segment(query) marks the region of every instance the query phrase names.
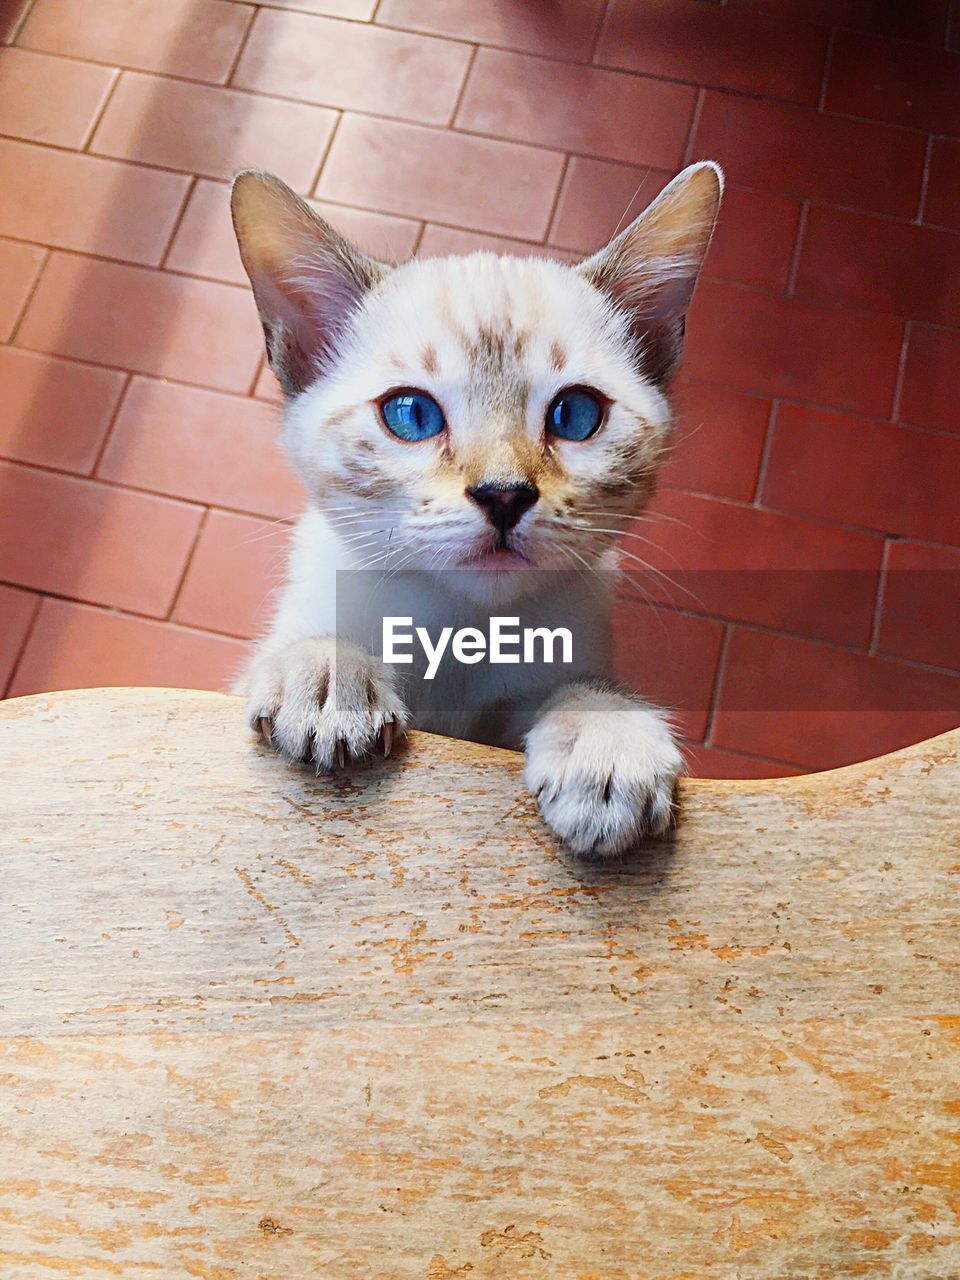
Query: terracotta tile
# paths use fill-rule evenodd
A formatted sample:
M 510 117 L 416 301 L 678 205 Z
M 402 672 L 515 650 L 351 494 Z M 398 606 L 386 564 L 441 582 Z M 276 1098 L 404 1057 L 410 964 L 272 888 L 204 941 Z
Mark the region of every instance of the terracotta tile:
M 0 584 L 0 671 L 0 696 L 1 698 L 16 664 L 39 602 L 36 595 Z
M 332 107 L 351 109 L 433 124 L 446 124 L 452 116 L 472 53 L 470 45 L 358 23 L 277 10 L 260 9 L 233 80 L 238 87 L 279 94 Z
M 292 517 L 305 506 L 305 494 L 279 448 L 280 417 L 275 407 L 250 399 L 138 377 L 134 379 L 125 397 L 97 473 L 102 478 L 188 500 L 239 509 L 273 517 Z
M 714 241 L 704 269 L 706 275 L 769 290 L 782 291 L 786 286 L 799 224 L 800 207 L 797 202 L 765 192 L 743 190 L 727 186 Z M 655 197 L 673 174 L 576 156 L 570 160 L 549 239 L 551 243 L 590 253 L 605 244 L 617 230 L 630 223 Z
M 189 184 L 185 176 L 154 171 L 92 156 L 0 139 L 0 169 L 5 177 L 0 187 L 0 234 L 64 248 L 153 265 L 158 264 L 171 235 Z
M 244 638 L 253 638 L 266 630 L 275 608 L 274 597 L 284 583 L 291 531 L 290 526 L 264 522 L 226 512 L 212 511 L 204 526 L 176 605 L 175 616 L 179 622 Z
M 567 262 L 574 261 L 582 255 L 537 243 L 432 224 L 426 226 L 418 251 L 417 257 L 441 257 L 483 252 L 514 256 L 539 256 Z
M 544 236 L 563 165 L 562 155 L 511 143 L 456 134 L 407 124 L 347 114 L 343 117 L 323 169 L 316 195 L 334 201 L 376 208 L 404 216 L 434 220 L 507 236 L 538 239 Z M 416 182 L 397 182 L 397 173 L 417 174 Z
M 707 91 L 695 138 L 695 158 L 715 159 L 723 165 L 731 184 L 777 191 L 802 199 L 810 199 L 908 218 L 916 216 L 925 157 L 925 139 L 916 133 L 869 122 L 827 115 L 802 108 Z
M 902 344 L 903 323 L 890 318 L 815 307 L 798 301 L 768 296 L 705 280 L 698 287 L 688 321 L 685 366 L 689 377 L 733 386 L 763 395 L 796 399 L 884 417 L 890 412 Z
M 794 776 L 803 770 L 773 761 L 699 744 L 686 750 L 687 771 L 690 776 L 700 778 L 737 779 L 761 779 Z
M 116 74 L 115 70 L 70 59 L 56 58 L 18 48 L 0 48 L 0 132 L 6 135 L 57 146 L 81 148 L 97 117 Z
M 92 470 L 126 379 L 121 372 L 91 367 L 10 347 L 0 347 L 0 402 L 4 407 L 0 420 L 0 454 L 16 460 L 86 474 Z
M 270 169 L 296 189 L 305 190 L 312 184 L 330 136 L 337 113 L 324 108 L 131 72 L 124 72 L 92 140 L 91 151 L 217 178 L 229 178 L 240 168 L 257 164 Z
M 828 768 L 874 757 L 955 727 L 960 709 L 960 678 L 929 672 L 884 659 L 797 638 L 750 631 L 735 627 L 732 631 L 712 740 L 716 746 L 785 760 L 810 769 Z
M 889 545 L 878 639 L 878 651 L 882 654 L 960 671 L 960 551 L 906 542 L 894 542 Z
M 71 688 L 122 686 L 153 686 L 229 690 L 244 661 L 247 647 L 239 641 L 169 624 L 48 598 L 42 604 L 37 624 L 10 691 L 13 696 Z
M 923 217 L 925 222 L 960 230 L 960 141 L 948 138 L 934 138 L 933 143 Z
M 268 401 L 272 403 L 282 403 L 283 397 L 277 379 L 268 365 L 264 362 L 254 390 L 254 395 L 257 399 Z
M 937 133 L 956 135 L 960 132 L 960 57 L 953 53 L 874 36 L 840 31 L 835 38 L 825 102 L 825 109 Z
M 960 331 L 913 324 L 910 334 L 899 413 L 900 420 L 908 424 L 960 435 Z
M 201 509 L 150 495 L 134 493 L 94 482 L 0 462 L 0 577 L 15 584 L 157 616 L 167 614 L 200 521 Z
M 166 263 L 171 269 L 234 283 L 247 283 L 237 248 L 229 211 L 229 188 L 224 184 L 201 179 L 193 189 Z M 377 257 L 390 261 L 400 261 L 410 256 L 420 230 L 420 223 L 414 220 L 311 200 L 314 208 L 363 249 Z
M 637 567 L 639 581 L 655 600 L 665 599 L 676 608 L 847 644 L 866 644 L 870 636 L 883 546 L 882 539 L 868 534 L 829 527 L 774 512 L 697 495 L 661 489 L 644 520 L 633 529 L 647 543 L 627 540 L 627 547 L 667 577 L 648 576 Z
M 676 167 L 682 160 L 696 96 L 692 87 L 497 50 L 481 49 L 473 66 L 456 120 L 457 127 L 485 134 L 663 168 Z
M 262 336 L 249 293 L 236 287 L 118 264 L 54 253 L 48 263 L 20 327 L 17 340 L 19 346 L 209 386 L 218 389 L 245 393 L 256 373 L 262 348 Z
M 618 603 L 614 615 L 614 651 L 616 676 L 630 688 L 670 711 L 674 723 L 685 739 L 698 740 L 705 731 L 724 628 L 715 620 L 678 613 L 670 609 L 654 607 L 641 600 L 638 593 L 629 589 Z
M 769 421 L 771 404 L 769 400 L 720 387 L 688 381 L 679 385 L 673 393 L 675 420 L 673 443 L 659 476 L 663 487 L 693 490 L 719 497 L 750 502 L 755 491 L 761 455 Z
M 270 0 L 271 6 L 360 21 L 366 21 L 371 19 L 376 8 L 377 0 Z
M 88 0 L 36 0 L 17 43 L 21 46 L 148 71 L 154 71 L 187 78 L 224 83 L 254 10 L 251 5 L 213 0 L 165 0 L 159 5 L 150 0 L 97 0 L 92 6 Z
M 827 29 L 806 23 L 796 22 L 782 16 L 770 17 L 694 0 L 611 0 L 594 61 L 627 70 L 814 105 L 818 104 L 827 47 Z
M 796 284 L 796 297 L 946 325 L 960 325 L 960 237 L 952 231 L 841 211 L 811 208 L 803 238 Z
M 0 240 L 0 343 L 9 340 L 26 303 L 46 257 L 46 251 L 31 244 Z
M 802 19 L 828 26 L 848 27 L 904 39 L 943 45 L 950 0 L 909 0 L 908 4 L 885 0 L 726 0 L 731 9 L 763 13 L 777 17 Z
M 556 0 L 546 5 L 504 4 L 502 0 L 381 0 L 377 15 L 378 23 L 558 58 L 588 61 L 604 6 L 603 0 Z
M 960 438 L 940 436 L 896 426 L 785 405 L 780 407 L 775 424 L 761 500 L 767 505 L 815 519 L 831 520 L 960 547 L 960 509 L 952 482 L 960 473 Z

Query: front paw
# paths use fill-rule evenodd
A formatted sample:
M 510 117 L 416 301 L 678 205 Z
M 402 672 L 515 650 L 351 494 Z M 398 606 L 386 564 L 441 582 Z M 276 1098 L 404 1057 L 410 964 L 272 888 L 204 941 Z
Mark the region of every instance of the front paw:
M 314 762 L 318 770 L 329 770 L 374 754 L 379 748 L 388 756 L 396 735 L 403 733 L 408 715 L 385 666 L 351 642 L 329 638 L 303 640 L 255 658 L 249 673 L 247 714 L 250 727 L 291 761 Z
M 662 834 L 672 821 L 674 788 L 684 762 L 663 713 L 618 693 L 588 686 L 575 686 L 553 699 L 527 736 L 525 779 L 551 829 L 578 855 L 599 858 L 616 855 L 638 844 L 643 838 Z

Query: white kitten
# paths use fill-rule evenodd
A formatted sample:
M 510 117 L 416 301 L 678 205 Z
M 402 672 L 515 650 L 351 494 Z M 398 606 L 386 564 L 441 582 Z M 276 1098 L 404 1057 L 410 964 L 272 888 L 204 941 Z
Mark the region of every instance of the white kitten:
M 256 650 L 246 679 L 250 724 L 286 756 L 329 769 L 383 748 L 408 725 L 527 748 L 526 780 L 551 828 L 579 855 L 610 856 L 667 827 L 682 758 L 663 712 L 609 685 L 611 580 L 617 564 L 616 534 L 649 498 L 671 421 L 664 390 L 681 357 L 684 318 L 715 221 L 722 185 L 720 169 L 706 162 L 686 169 L 638 219 L 604 249 L 575 268 L 544 260 L 475 255 L 386 266 L 360 253 L 277 179 L 252 170 L 238 175 L 233 192 L 234 224 L 264 326 L 270 362 L 286 394 L 284 440 L 311 499 L 299 524 L 286 588 L 273 629 Z M 574 667 L 539 669 L 446 665 L 436 681 L 399 683 L 396 669 L 374 657 L 379 641 L 359 622 L 336 640 L 336 573 L 362 567 L 376 571 L 384 612 L 430 619 L 440 626 L 472 626 L 479 610 L 519 613 L 534 624 L 554 626 L 573 615 L 589 643 L 580 645 Z M 569 570 L 564 600 L 535 569 Z

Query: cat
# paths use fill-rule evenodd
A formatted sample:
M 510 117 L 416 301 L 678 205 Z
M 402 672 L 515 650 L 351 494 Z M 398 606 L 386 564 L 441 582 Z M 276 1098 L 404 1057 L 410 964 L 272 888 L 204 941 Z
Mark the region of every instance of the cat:
M 277 178 L 255 169 L 239 173 L 231 190 L 234 227 L 263 325 L 269 362 L 285 395 L 283 440 L 310 498 L 296 531 L 287 582 L 272 629 L 256 648 L 243 682 L 249 726 L 284 756 L 328 771 L 382 752 L 409 726 L 526 749 L 524 778 L 548 826 L 579 857 L 615 856 L 669 827 L 683 757 L 666 713 L 610 683 L 610 619 L 618 554 L 616 535 L 649 500 L 670 430 L 667 387 L 680 362 L 687 311 L 716 220 L 724 181 L 719 166 L 706 161 L 684 169 L 624 231 L 579 265 L 483 253 L 386 265 L 358 250 Z M 569 570 L 563 613 L 574 612 L 592 637 L 574 668 L 498 668 L 497 676 L 453 663 L 441 682 L 407 689 L 361 626 L 336 637 L 336 572 L 365 566 L 376 571 L 396 613 L 432 617 L 438 626 L 468 626 L 483 607 L 555 624 L 559 603 L 536 570 Z M 399 567 L 417 570 L 405 583 Z

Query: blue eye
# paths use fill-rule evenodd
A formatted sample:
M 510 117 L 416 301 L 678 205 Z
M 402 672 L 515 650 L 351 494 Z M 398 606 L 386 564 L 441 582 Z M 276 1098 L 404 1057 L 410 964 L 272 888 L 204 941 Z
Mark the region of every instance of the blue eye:
M 435 400 L 424 392 L 413 390 L 403 390 L 386 397 L 380 404 L 381 416 L 386 427 L 397 437 L 406 441 L 417 442 L 436 436 L 443 430 L 445 423 L 442 410 Z
M 561 438 L 576 441 L 583 441 L 594 435 L 601 425 L 604 414 L 604 405 L 597 395 L 585 389 L 568 388 L 557 395 L 548 409 L 546 416 L 546 428 L 549 433 Z

